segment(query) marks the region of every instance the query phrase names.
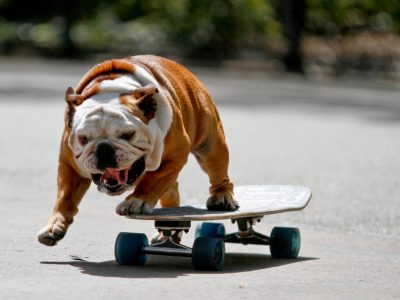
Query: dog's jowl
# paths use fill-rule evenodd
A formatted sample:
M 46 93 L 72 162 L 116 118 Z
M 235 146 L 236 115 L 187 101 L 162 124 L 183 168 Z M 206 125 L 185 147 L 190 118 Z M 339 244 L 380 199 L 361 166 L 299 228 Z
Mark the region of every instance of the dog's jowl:
M 99 191 L 111 195 L 120 195 L 129 190 L 127 197 L 115 208 L 118 215 L 141 214 L 150 214 L 159 200 L 162 207 L 179 207 L 179 197 L 177 181 L 178 174 L 187 161 L 189 153 L 193 154 L 204 171 L 208 174 L 210 182 L 210 196 L 207 202 L 208 209 L 221 210 L 234 210 L 238 207 L 233 194 L 233 185 L 228 176 L 229 154 L 220 118 L 210 95 L 198 79 L 184 67 L 172 61 L 154 56 L 136 56 L 128 58 L 106 61 L 92 68 L 81 80 L 75 89 L 68 88 L 65 95 L 66 104 L 65 125 L 60 150 L 58 174 L 58 191 L 54 209 L 48 224 L 39 231 L 37 240 L 46 245 L 54 245 L 63 238 L 78 211 L 78 205 L 92 182 L 96 185 Z

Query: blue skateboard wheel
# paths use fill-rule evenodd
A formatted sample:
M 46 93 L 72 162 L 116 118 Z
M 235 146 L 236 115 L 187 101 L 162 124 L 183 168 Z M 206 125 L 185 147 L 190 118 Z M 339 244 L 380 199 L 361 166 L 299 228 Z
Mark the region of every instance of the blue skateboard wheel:
M 115 242 L 115 246 L 114 250 L 115 258 L 118 264 L 123 265 L 144 265 L 147 259 L 147 255 L 142 252 L 142 248 L 148 245 L 148 240 L 145 234 L 121 232 L 118 235 Z
M 297 258 L 300 250 L 301 243 L 301 239 L 300 232 L 298 228 L 281 227 L 274 227 L 271 232 L 270 239 L 270 248 L 271 256 L 275 258 Z
M 192 264 L 195 269 L 199 270 L 218 271 L 223 269 L 225 260 L 225 245 L 223 240 L 216 238 L 210 238 L 200 237 L 195 240 L 192 250 Z
M 218 223 L 202 222 L 204 223 L 199 223 L 196 228 L 195 234 L 195 238 L 203 237 L 214 238 L 223 238 L 225 235 L 225 228 L 223 224 L 222 223 Z

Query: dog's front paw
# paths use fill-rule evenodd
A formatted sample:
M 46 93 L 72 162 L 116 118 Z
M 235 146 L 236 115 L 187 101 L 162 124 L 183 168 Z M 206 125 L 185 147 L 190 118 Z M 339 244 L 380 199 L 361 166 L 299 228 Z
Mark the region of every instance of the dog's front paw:
M 152 206 L 140 199 L 133 197 L 128 197 L 116 207 L 116 213 L 122 216 L 127 216 L 133 214 L 150 214 L 153 210 L 154 206 Z
M 49 222 L 49 224 L 45 226 L 38 232 L 37 237 L 39 242 L 47 246 L 55 246 L 59 240 L 61 240 L 65 235 L 67 231 L 69 224 L 71 224 L 73 220 L 71 217 L 69 220 L 67 219 L 62 216 L 58 216 L 53 218 L 53 220 Z
M 216 194 L 209 197 L 207 201 L 207 210 L 228 211 L 233 211 L 238 209 L 239 208 L 239 204 L 238 203 L 235 199 L 233 193 L 229 191 L 217 193 Z

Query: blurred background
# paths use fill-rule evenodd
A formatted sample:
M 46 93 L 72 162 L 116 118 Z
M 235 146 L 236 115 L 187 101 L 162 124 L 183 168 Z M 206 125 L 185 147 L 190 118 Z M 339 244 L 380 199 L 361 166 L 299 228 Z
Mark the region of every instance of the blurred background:
M 275 299 L 400 299 L 400 177 L 400 84 L 400 0 L 90 0 L 0 0 L 0 251 L 0 299 L 7 299 L 83 299 L 131 299 L 144 294 L 149 300 L 175 296 L 178 285 L 180 298 L 201 299 L 226 299 L 228 290 L 235 298 L 254 299 L 273 294 Z M 64 124 L 64 94 L 67 86 L 74 86 L 92 65 L 106 59 L 147 53 L 161 55 L 176 60 L 189 68 L 204 83 L 218 105 L 230 151 L 230 176 L 236 185 L 255 184 L 309 185 L 313 192 L 313 200 L 304 211 L 265 217 L 257 230 L 266 234 L 273 226 L 293 226 L 301 228 L 303 245 L 300 261 L 273 262 L 262 248 L 233 246 L 226 250 L 239 253 L 227 259 L 227 272 L 216 275 L 190 272 L 186 260 L 152 260 L 146 268 L 118 268 L 114 260 L 113 245 L 119 231 L 154 233 L 152 222 L 136 222 L 116 215 L 115 208 L 125 196 L 109 197 L 99 193 L 93 185 L 79 207 L 79 213 L 64 240 L 55 248 L 46 248 L 36 241 L 36 232 L 46 224 L 55 202 L 59 143 Z M 208 196 L 208 179 L 191 156 L 179 177 L 182 204 L 204 203 Z M 225 222 L 229 233 L 235 226 Z M 185 239 L 193 238 L 193 230 Z
M 171 1 L 159 0 L 95 0 L 89 1 L 67 0 L 45 0 L 39 1 L 17 0 L 0 0 L 0 54 L 9 55 L 86 58 L 101 54 L 122 56 L 135 54 L 150 53 L 176 58 L 185 59 L 193 64 L 292 72 L 319 75 L 335 75 L 352 74 L 393 79 L 400 79 L 400 0 L 342 0 L 338 1 L 322 0 L 178 0 Z

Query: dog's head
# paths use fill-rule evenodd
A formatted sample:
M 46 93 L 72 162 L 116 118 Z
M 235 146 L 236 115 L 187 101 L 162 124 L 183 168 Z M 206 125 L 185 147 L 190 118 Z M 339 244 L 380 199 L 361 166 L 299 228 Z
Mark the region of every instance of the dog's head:
M 79 167 L 88 177 L 90 173 L 93 182 L 98 186 L 99 191 L 112 195 L 118 195 L 134 186 L 140 176 L 146 171 L 158 168 L 161 159 L 162 145 L 159 140 L 157 127 L 152 125 L 152 121 L 156 114 L 157 102 L 152 96 L 159 91 L 154 87 L 149 85 L 137 89 L 131 93 L 121 94 L 99 94 L 84 100 L 81 95 L 76 95 L 72 88 L 68 88 L 65 98 L 74 111 L 68 143 Z

